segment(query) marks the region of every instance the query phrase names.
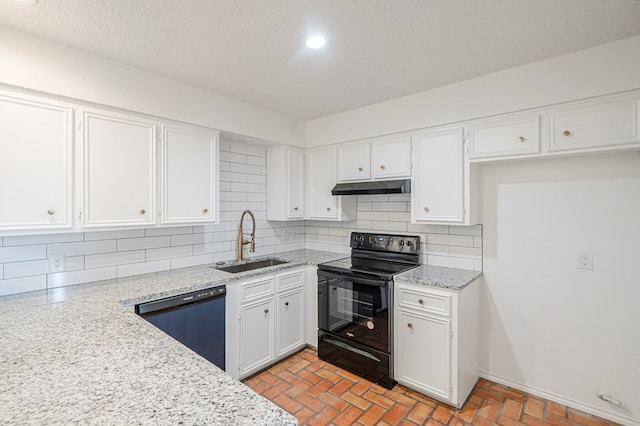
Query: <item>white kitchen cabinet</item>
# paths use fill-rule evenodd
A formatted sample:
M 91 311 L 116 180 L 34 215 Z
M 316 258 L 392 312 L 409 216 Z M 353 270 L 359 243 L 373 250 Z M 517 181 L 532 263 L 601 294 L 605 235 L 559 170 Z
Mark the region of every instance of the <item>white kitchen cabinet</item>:
M 454 291 L 397 281 L 394 286 L 395 308 L 394 359 L 395 379 L 401 384 L 458 408 L 462 406 L 477 381 L 479 372 L 478 349 L 478 314 L 479 310 L 478 283 L 473 283 L 459 291 Z
M 306 316 L 305 268 L 269 274 L 244 281 L 227 284 L 226 311 L 227 332 L 226 337 L 226 372 L 237 378 L 244 378 L 295 352 L 305 346 Z
M 361 181 L 371 180 L 371 148 L 369 142 L 360 143 L 349 143 L 341 146 L 338 151 L 338 159 L 339 163 L 338 170 L 338 182 Z
M 309 150 L 306 154 L 306 213 L 305 218 L 316 220 L 342 221 L 355 220 L 356 216 L 356 196 L 332 196 L 331 191 L 337 182 L 338 152 L 335 147 Z
M 378 138 L 372 142 L 372 169 L 373 179 L 378 180 L 401 178 L 411 176 L 411 140 L 409 135 L 404 134 L 388 137 Z
M 81 214 L 83 228 L 101 227 L 148 226 L 156 224 L 156 137 L 157 127 L 155 122 L 147 119 L 108 111 L 85 109 L 82 113 L 82 212 Z
M 304 150 L 281 145 L 267 148 L 266 182 L 267 190 L 267 220 L 281 221 L 292 220 L 300 220 L 304 218 Z
M 640 123 L 638 94 L 628 95 L 614 96 L 603 99 L 574 103 L 562 108 L 555 109 L 549 112 L 549 151 L 554 152 L 586 150 L 605 147 L 609 149 L 617 147 L 625 148 L 631 145 L 640 145 Z
M 465 183 L 468 167 L 464 160 L 463 137 L 463 128 L 452 128 L 418 133 L 412 136 L 414 155 L 413 187 L 411 193 L 412 223 L 445 223 L 464 224 L 466 212 L 465 202 L 467 198 L 465 192 Z
M 67 104 L 38 97 L 0 90 L 0 179 L 3 183 L 0 187 L 0 231 L 33 231 L 71 228 L 72 224 L 73 134 L 73 108 Z
M 468 126 L 469 148 L 468 159 L 494 159 L 503 157 L 538 154 L 540 150 L 540 115 L 527 115 L 525 116 L 513 116 L 492 120 L 484 120 L 472 123 Z
M 218 180 L 218 132 L 207 129 L 188 126 L 164 125 L 162 131 L 161 170 L 161 199 L 162 207 L 160 216 L 162 224 L 215 223 L 217 219 L 217 189 L 216 184 Z
M 379 180 L 388 180 L 397 178 L 410 177 L 411 173 L 411 144 L 410 135 L 402 134 L 377 138 L 371 141 L 347 143 L 339 147 L 339 170 L 338 177 L 340 182 Z

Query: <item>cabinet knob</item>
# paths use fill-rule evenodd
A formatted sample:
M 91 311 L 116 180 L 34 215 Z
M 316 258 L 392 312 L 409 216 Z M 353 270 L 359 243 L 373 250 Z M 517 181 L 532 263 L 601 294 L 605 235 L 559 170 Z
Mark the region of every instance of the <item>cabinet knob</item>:
M 267 314 L 269 313 L 269 310 L 268 309 L 264 309 L 264 313 Z
M 384 165 L 380 165 L 380 169 L 383 170 L 385 170 L 385 166 Z
M 407 327 L 411 329 L 412 327 L 413 329 L 413 324 L 411 323 L 409 323 L 408 322 Z
M 363 167 L 358 167 L 358 171 L 361 172 L 363 171 Z
M 289 306 L 289 302 L 285 302 L 284 304 L 285 306 Z
M 527 140 L 522 136 L 518 136 L 517 141 L 520 142 L 524 142 Z
M 141 209 L 139 213 L 142 215 L 143 215 L 147 212 L 146 211 L 145 209 Z
M 297 211 L 300 209 L 298 207 L 293 207 L 295 208 L 292 210 Z
M 205 207 L 202 211 L 203 214 L 207 214 L 208 213 L 208 209 L 206 208 Z
M 420 304 L 424 304 L 424 300 L 423 299 L 419 299 L 418 302 Z
M 50 209 L 47 211 L 48 215 L 53 215 L 55 214 L 55 210 L 54 209 Z
M 562 134 L 567 137 L 571 135 L 571 132 L 567 130 L 564 130 Z
M 331 209 L 332 208 L 328 207 L 326 209 L 327 212 L 331 211 Z
M 429 209 L 426 205 L 423 210 L 428 213 L 429 211 Z

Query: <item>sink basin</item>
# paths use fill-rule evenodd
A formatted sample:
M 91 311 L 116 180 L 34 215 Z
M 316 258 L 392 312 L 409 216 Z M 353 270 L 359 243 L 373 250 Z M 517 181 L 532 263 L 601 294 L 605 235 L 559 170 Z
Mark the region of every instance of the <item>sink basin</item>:
M 233 273 L 236 273 L 263 268 L 287 263 L 289 262 L 277 259 L 264 259 L 266 260 L 255 261 L 241 264 L 233 265 L 222 267 L 216 268 L 222 271 Z

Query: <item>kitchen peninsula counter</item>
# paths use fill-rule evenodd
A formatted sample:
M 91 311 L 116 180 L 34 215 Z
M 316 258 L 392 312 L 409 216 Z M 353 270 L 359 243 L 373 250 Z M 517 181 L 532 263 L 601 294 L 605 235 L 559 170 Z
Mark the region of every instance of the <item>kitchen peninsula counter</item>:
M 250 424 L 291 425 L 298 424 L 295 418 L 136 315 L 131 308 L 133 304 L 223 284 L 231 285 L 235 281 L 253 276 L 335 259 L 346 255 L 309 250 L 302 250 L 274 255 L 290 263 L 234 275 L 206 266 L 189 268 L 29 293 L 0 297 L 0 418 L 2 424 L 179 424 L 246 425 Z

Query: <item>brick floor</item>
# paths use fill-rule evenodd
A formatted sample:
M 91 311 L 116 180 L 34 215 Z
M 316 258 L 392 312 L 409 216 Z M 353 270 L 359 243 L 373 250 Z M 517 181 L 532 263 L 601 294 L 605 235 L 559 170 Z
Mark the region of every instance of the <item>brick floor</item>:
M 544 426 L 552 425 L 605 426 L 617 424 L 486 380 L 480 379 L 464 406 L 459 410 L 399 385 L 389 390 L 318 359 L 315 349 L 306 348 L 264 371 L 244 380 L 247 385 L 295 416 L 301 425 L 400 425 L 404 426 L 427 425 L 480 426 L 497 425 L 508 426 L 515 425 Z

